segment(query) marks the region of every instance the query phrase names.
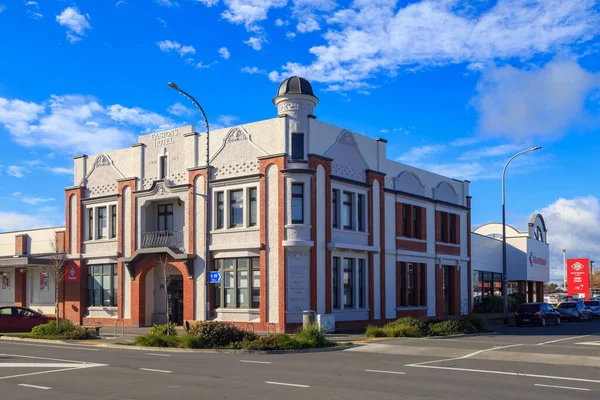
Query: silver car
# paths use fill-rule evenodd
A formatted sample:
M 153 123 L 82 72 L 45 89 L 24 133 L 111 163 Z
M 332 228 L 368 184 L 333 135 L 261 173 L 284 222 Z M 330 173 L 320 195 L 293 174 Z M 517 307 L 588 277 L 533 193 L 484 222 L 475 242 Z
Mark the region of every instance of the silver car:
M 592 315 L 592 311 L 581 302 L 573 301 L 569 302 L 563 302 L 558 305 L 555 309 L 560 313 L 562 320 L 583 321 L 591 321 L 593 317 Z
M 600 301 L 598 300 L 592 300 L 588 301 L 585 301 L 584 304 L 587 307 L 591 310 L 593 317 L 597 317 L 600 318 Z

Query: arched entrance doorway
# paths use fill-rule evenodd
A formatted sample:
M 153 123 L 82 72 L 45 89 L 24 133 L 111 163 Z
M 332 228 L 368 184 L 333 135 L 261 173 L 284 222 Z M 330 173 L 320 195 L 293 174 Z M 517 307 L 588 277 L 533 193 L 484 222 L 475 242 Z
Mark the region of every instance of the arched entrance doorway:
M 148 326 L 165 323 L 168 319 L 181 325 L 187 320 L 192 320 L 194 313 L 194 282 L 187 269 L 184 261 L 175 260 L 169 254 L 147 254 L 135 261 L 132 266 L 134 278 L 131 283 L 131 318 L 133 322 L 137 321 L 138 326 Z

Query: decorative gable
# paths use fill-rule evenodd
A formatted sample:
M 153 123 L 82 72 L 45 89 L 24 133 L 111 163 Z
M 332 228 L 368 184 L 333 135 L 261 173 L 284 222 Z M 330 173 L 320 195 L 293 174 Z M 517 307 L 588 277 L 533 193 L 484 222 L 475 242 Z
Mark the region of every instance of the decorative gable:
M 211 160 L 211 165 L 213 172 L 212 179 L 219 179 L 235 177 L 259 173 L 259 164 L 258 157 L 267 155 L 267 152 L 258 146 L 252 141 L 249 133 L 242 127 L 235 127 L 230 129 L 224 139 L 221 147 Z
M 327 151 L 324 155 L 333 159 L 332 164 L 332 174 L 338 176 L 362 182 L 366 180 L 366 171 L 369 167 L 361 153 L 358 144 L 355 139 L 353 133 L 346 130 L 342 130 L 336 141 Z
M 446 182 L 442 182 L 435 188 L 435 199 L 445 201 L 451 203 L 457 204 L 461 204 L 459 197 L 453 186 Z
M 400 173 L 396 179 L 395 185 L 395 189 L 400 191 L 417 195 L 422 196 L 427 196 L 426 187 L 422 183 L 418 177 L 414 173 L 407 171 L 403 171 L 405 172 Z
M 93 197 L 106 195 L 117 194 L 118 190 L 118 185 L 117 180 L 124 178 L 124 176 L 114 164 L 113 160 L 106 154 L 99 154 L 93 164 L 92 167 L 80 184 L 80 186 L 85 186 L 87 189 L 87 196 Z

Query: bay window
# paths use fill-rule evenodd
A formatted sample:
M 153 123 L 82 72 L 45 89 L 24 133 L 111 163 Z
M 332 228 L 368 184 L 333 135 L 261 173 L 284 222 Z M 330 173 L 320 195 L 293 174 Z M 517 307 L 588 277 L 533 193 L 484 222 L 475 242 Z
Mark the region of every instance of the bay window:
M 353 224 L 352 201 L 352 193 L 344 191 L 343 194 L 342 214 L 343 222 L 343 228 L 347 230 L 353 230 Z
M 230 192 L 230 206 L 229 204 L 230 210 L 230 222 L 229 226 L 232 228 L 239 227 L 243 226 L 243 215 L 244 217 L 243 208 L 243 190 L 236 190 Z
M 292 204 L 291 206 L 292 216 L 292 224 L 300 224 L 304 223 L 304 185 L 301 183 L 293 183 L 291 187 L 292 192 L 292 196 L 291 200 Z
M 222 282 L 215 285 L 215 306 L 227 308 L 260 308 L 260 264 L 258 256 L 251 258 L 241 258 L 219 259 L 215 260 L 215 270 L 222 273 Z

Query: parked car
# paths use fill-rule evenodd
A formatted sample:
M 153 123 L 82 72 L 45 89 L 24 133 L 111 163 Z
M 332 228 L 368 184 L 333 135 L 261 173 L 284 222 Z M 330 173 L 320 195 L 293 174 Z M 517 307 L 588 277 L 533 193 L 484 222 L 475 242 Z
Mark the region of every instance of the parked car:
M 588 301 L 585 301 L 584 304 L 587 307 L 591 310 L 593 318 L 594 317 L 600 317 L 600 301 L 598 300 L 592 300 Z
M 528 324 L 544 326 L 551 324 L 559 325 L 561 322 L 561 317 L 559 313 L 547 303 L 537 302 L 535 303 L 529 303 L 521 304 L 517 309 L 515 313 L 515 321 L 517 326 L 521 326 L 525 324 Z
M 591 321 L 593 317 L 592 312 L 583 302 L 575 301 L 568 301 L 560 303 L 556 309 L 560 314 L 563 319 L 573 320 L 578 321 Z
M 49 322 L 49 318 L 42 314 L 28 308 L 11 306 L 7 306 L 5 307 L 0 307 L 0 333 L 15 332 L 30 332 L 33 327 Z

